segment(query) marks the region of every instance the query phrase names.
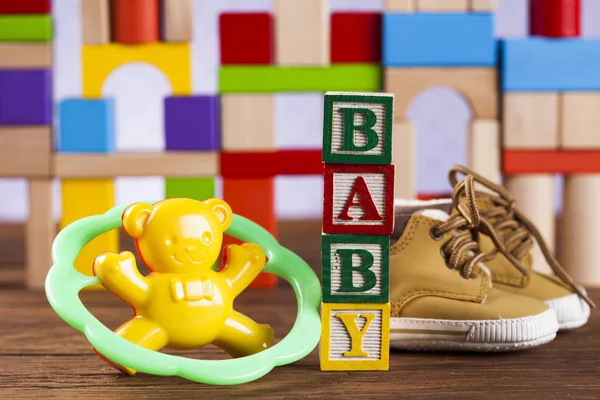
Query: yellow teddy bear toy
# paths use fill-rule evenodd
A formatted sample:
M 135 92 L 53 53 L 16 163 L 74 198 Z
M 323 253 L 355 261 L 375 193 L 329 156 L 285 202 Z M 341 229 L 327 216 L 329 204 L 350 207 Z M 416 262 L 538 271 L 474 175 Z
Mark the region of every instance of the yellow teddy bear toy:
M 265 266 L 265 254 L 259 246 L 251 243 L 225 246 L 223 262 L 217 272 L 212 267 L 220 255 L 224 231 L 231 225 L 233 213 L 228 204 L 218 198 L 199 201 L 188 199 L 168 199 L 154 204 L 136 203 L 125 209 L 122 218 L 122 226 L 126 233 L 134 239 L 139 255 L 151 273 L 144 277 L 138 270 L 132 252 L 104 253 L 96 258 L 93 271 L 107 289 L 133 307 L 135 316 L 116 329 L 115 333 L 136 344 L 155 351 L 165 348 L 178 349 L 193 349 L 212 343 L 235 357 L 251 355 L 269 347 L 275 337 L 270 325 L 260 324 L 233 309 L 233 301 L 254 279 Z M 111 365 L 132 376 L 135 371 L 107 360 Z

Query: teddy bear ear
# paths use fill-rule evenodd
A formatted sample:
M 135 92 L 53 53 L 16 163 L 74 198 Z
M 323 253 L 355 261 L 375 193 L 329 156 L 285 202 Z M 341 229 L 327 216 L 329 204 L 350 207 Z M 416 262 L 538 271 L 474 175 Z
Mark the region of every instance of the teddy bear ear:
M 215 214 L 219 220 L 221 224 L 223 231 L 227 230 L 231 224 L 233 216 L 232 208 L 224 201 L 219 199 L 209 199 L 204 201 L 204 204 L 210 208 Z
M 127 207 L 122 216 L 122 224 L 123 228 L 128 235 L 133 238 L 140 238 L 143 234 L 144 229 L 148 218 L 152 211 L 152 206 L 146 203 L 138 202 Z

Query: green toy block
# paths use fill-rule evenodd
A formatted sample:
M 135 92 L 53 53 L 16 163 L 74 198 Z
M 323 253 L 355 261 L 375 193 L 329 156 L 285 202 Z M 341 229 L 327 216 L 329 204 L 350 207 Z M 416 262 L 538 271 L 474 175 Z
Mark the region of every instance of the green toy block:
M 334 65 L 327 67 L 292 67 L 270 66 L 225 66 L 220 68 L 219 85 L 219 92 L 224 93 L 293 92 L 324 92 L 332 90 L 341 91 L 379 91 L 382 86 L 381 69 L 380 65 L 360 64 L 349 64 L 347 65 Z
M 322 158 L 324 163 L 351 164 L 367 164 L 388 165 L 392 163 L 392 136 L 394 95 L 385 93 L 353 93 L 327 92 L 324 99 L 324 115 L 323 148 Z
M 0 42 L 48 42 L 53 40 L 53 24 L 51 15 L 33 14 L 23 14 L 21 15 L 0 15 Z
M 323 303 L 389 303 L 389 255 L 390 249 L 389 236 L 361 235 L 334 235 L 322 234 L 322 275 Z
M 170 177 L 165 179 L 166 194 L 166 198 L 188 198 L 201 201 L 215 197 L 215 178 L 174 178 Z

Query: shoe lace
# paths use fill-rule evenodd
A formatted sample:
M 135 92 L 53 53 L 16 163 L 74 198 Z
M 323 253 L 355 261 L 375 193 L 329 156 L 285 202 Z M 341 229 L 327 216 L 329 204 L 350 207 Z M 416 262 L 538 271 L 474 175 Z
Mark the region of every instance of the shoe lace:
M 461 174 L 472 177 L 474 181 L 481 185 L 489 191 L 477 191 L 475 196 L 492 204 L 490 208 L 481 212 L 481 223 L 482 231 L 492 239 L 496 249 L 490 253 L 495 256 L 498 252 L 505 256 L 518 270 L 526 276 L 530 275 L 520 261 L 533 248 L 535 240 L 548 264 L 558 278 L 573 289 L 592 308 L 596 307 L 583 288 L 578 285 L 558 261 L 540 232 L 532 221 L 528 219 L 518 207 L 515 200 L 508 190 L 463 166 L 454 166 L 450 169 L 449 178 L 451 185 L 455 186 L 460 185 L 457 175 Z

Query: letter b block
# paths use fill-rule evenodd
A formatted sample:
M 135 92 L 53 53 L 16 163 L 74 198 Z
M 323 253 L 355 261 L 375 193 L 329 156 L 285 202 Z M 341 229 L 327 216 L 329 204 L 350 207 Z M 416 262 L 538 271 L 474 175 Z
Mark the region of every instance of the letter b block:
M 326 92 L 324 102 L 324 126 L 323 159 L 324 163 L 351 164 L 366 164 L 387 165 L 392 163 L 392 131 L 394 94 Z
M 353 235 L 322 235 L 322 266 L 323 302 L 328 303 L 387 303 L 389 299 L 389 254 L 390 242 L 388 236 Z

